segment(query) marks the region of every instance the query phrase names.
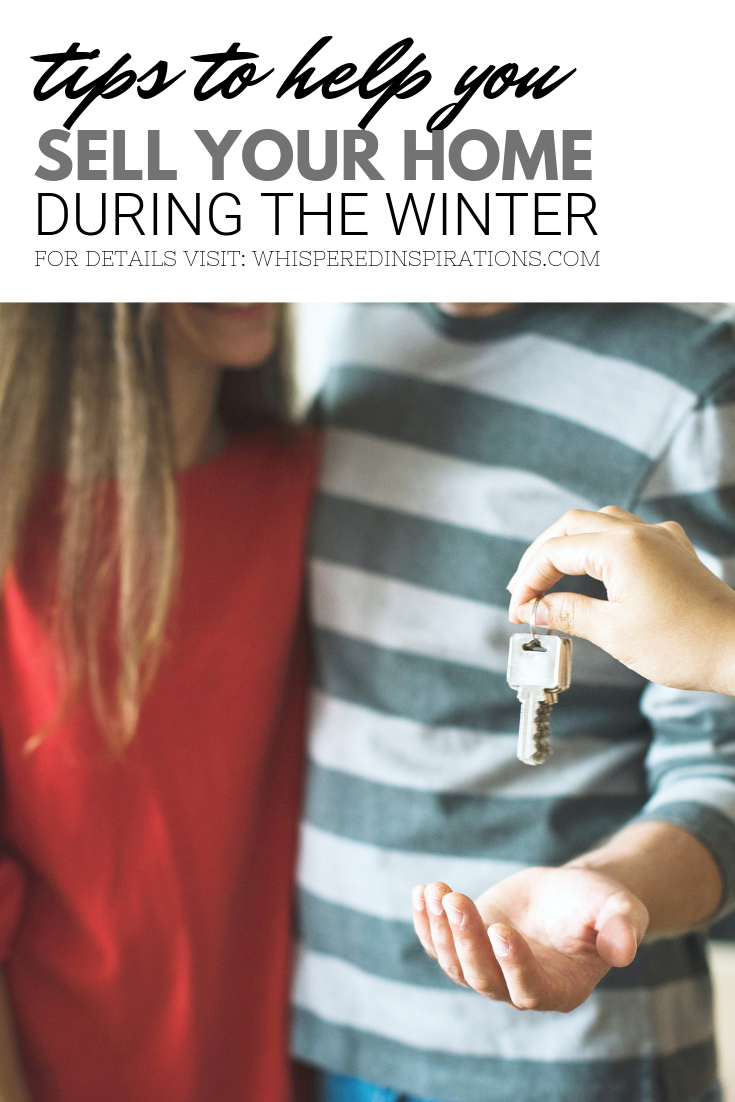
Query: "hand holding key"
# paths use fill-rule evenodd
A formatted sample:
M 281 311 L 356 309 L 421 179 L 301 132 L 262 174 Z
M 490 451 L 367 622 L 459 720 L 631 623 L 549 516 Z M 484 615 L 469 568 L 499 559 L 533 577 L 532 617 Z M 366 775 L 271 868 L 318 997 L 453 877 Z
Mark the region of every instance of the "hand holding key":
M 529 868 L 510 876 L 483 893 L 476 903 L 439 882 L 413 889 L 414 927 L 424 948 L 456 983 L 472 988 L 488 999 L 507 1002 L 521 1009 L 569 1011 L 583 1003 L 611 966 L 622 967 L 631 963 L 648 925 L 648 913 L 642 901 L 611 876 L 587 868 Z
M 543 595 L 535 621 L 590 640 L 648 679 L 676 688 L 709 690 L 735 695 L 735 593 L 702 564 L 682 528 L 673 522 L 651 525 L 617 507 L 607 507 L 598 512 L 570 511 L 537 538 L 525 553 L 508 588 L 512 594 L 508 619 L 517 624 L 529 620 L 533 599 Z M 606 584 L 608 602 L 568 592 L 545 592 L 565 575 L 588 574 Z

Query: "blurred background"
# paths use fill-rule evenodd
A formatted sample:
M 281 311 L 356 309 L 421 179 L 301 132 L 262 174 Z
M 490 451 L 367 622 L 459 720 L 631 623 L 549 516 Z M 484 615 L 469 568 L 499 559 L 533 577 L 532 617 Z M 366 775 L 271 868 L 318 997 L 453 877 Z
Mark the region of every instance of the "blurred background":
M 716 1016 L 719 1055 L 724 1092 L 724 1102 L 735 1102 L 735 916 L 731 916 L 713 930 L 713 939 L 710 945 L 710 959 L 714 981 Z

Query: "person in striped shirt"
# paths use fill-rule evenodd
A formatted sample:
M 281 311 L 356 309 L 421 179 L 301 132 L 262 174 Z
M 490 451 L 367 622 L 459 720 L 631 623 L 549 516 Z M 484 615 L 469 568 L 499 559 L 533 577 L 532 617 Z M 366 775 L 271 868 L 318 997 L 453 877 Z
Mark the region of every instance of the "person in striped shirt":
M 566 508 L 594 509 L 614 501 L 648 520 L 681 519 L 706 561 L 726 576 L 733 551 L 735 448 L 735 344 L 726 317 L 656 305 L 523 305 L 466 318 L 428 304 L 348 306 L 333 340 L 323 402 L 328 443 L 313 531 L 312 598 L 316 665 L 308 791 L 299 871 L 301 947 L 295 983 L 295 1055 L 325 1070 L 323 1099 L 422 1099 L 470 1102 L 594 1099 L 603 1102 L 695 1102 L 716 1092 L 709 980 L 699 927 L 735 904 L 735 704 L 731 699 L 655 686 L 581 639 L 575 646 L 574 684 L 554 711 L 555 755 L 547 766 L 531 771 L 514 758 L 519 707 L 504 678 L 508 636 L 505 587 L 523 548 Z M 498 943 L 490 1002 L 455 987 L 414 940 L 409 891 L 417 881 L 441 882 L 432 949 L 449 928 L 441 898 L 450 883 L 466 900 L 486 894 L 492 913 L 505 918 L 506 950 Z M 497 967 L 505 954 L 507 966 L 543 972 L 535 987 Z M 563 945 L 563 931 L 584 939 L 597 924 L 603 944 Z M 594 579 L 574 579 L 581 593 L 600 594 Z M 526 932 L 530 961 L 509 930 Z M 657 936 L 637 945 L 646 927 Z

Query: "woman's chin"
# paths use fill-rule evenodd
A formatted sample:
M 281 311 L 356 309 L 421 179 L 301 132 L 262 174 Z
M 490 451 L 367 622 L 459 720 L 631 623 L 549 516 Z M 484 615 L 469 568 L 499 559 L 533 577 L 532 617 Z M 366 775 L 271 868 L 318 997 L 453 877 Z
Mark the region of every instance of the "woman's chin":
M 197 303 L 189 305 L 199 310 L 205 311 L 219 318 L 243 321 L 255 321 L 260 318 L 266 318 L 274 305 L 270 303 Z
M 270 303 L 189 303 L 182 306 L 186 314 L 182 328 L 192 342 L 205 351 L 207 359 L 214 364 L 238 368 L 246 368 L 256 366 L 264 361 L 274 349 L 278 304 Z

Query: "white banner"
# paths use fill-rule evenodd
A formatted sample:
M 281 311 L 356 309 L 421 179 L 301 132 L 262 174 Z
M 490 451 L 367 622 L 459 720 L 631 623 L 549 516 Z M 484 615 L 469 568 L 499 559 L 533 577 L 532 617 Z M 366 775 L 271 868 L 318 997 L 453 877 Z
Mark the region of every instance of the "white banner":
M 373 0 L 368 4 L 275 2 L 257 7 L 216 0 L 205 3 L 129 0 L 123 5 L 47 1 L 15 10 L 5 42 L 2 82 L 5 154 L 2 184 L 2 299 L 65 300 L 473 300 L 727 300 L 735 297 L 734 141 L 732 75 L 735 7 L 730 0 L 703 0 L 674 8 L 647 0 L 592 4 L 586 0 L 426 3 Z

